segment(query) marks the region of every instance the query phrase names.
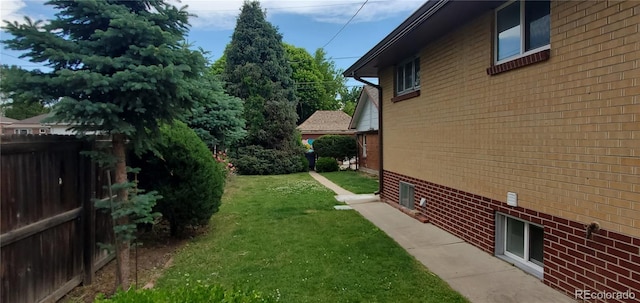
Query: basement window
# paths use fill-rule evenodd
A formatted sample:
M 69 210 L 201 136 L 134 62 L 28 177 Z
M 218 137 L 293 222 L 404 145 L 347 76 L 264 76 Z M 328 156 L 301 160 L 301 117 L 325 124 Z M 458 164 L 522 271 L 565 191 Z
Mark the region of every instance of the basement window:
M 541 226 L 506 215 L 498 213 L 496 215 L 496 242 L 495 252 L 496 256 L 541 279 L 543 278 L 543 258 L 544 236 L 544 230 Z
M 415 197 L 414 192 L 414 185 L 409 183 L 404 182 L 400 182 L 399 188 L 400 198 L 399 196 L 400 205 L 408 209 L 413 210 L 414 208 L 414 201 Z

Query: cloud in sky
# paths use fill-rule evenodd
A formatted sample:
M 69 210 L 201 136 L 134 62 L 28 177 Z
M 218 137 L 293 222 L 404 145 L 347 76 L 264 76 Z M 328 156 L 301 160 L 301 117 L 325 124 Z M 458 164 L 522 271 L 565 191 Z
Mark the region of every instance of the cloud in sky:
M 266 9 L 268 17 L 283 14 L 292 14 L 304 16 L 319 22 L 337 24 L 343 24 L 349 20 L 361 6 L 364 0 L 261 0 L 261 8 Z M 213 29 L 226 30 L 234 28 L 244 0 L 169 0 L 179 7 L 188 5 L 188 11 L 198 16 L 190 20 L 193 27 L 200 29 Z M 352 23 L 375 21 L 393 17 L 397 14 L 416 10 L 425 0 L 370 0 L 358 14 Z M 27 15 L 34 19 L 47 19 L 47 17 L 35 14 L 30 8 L 36 5 L 41 7 L 45 1 L 37 0 L 1 0 L 0 7 L 2 20 L 23 22 L 23 16 Z
M 11 22 L 18 21 L 20 22 L 24 20 L 24 14 L 19 11 L 26 6 L 25 1 L 21 0 L 3 0 L 1 4 L 0 2 L 1 19 Z
M 268 17 L 281 14 L 293 14 L 305 16 L 313 20 L 326 23 L 343 24 L 349 20 L 365 1 L 317 0 L 265 0 L 260 1 L 262 9 L 266 9 Z M 175 6 L 188 5 L 188 11 L 198 16 L 190 21 L 195 28 L 231 29 L 235 27 L 236 20 L 244 0 L 183 0 Z M 368 2 L 353 21 L 353 23 L 374 21 L 392 17 L 399 13 L 416 10 L 424 1 L 420 0 L 373 0 Z

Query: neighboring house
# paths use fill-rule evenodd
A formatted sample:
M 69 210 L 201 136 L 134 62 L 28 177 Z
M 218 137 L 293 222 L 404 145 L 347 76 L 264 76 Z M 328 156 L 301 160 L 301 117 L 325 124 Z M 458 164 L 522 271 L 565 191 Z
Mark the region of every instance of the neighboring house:
M 313 141 L 323 135 L 352 135 L 356 132 L 348 128 L 351 120 L 350 116 L 342 111 L 329 111 L 321 110 L 314 113 L 296 128 L 301 132 L 303 142 L 312 145 Z
M 11 123 L 2 123 L 2 135 L 19 134 L 42 134 L 72 135 L 76 133 L 67 129 L 71 126 L 69 124 L 57 123 L 43 122 L 44 119 L 50 116 L 50 112 L 22 120 L 9 119 Z M 10 118 L 2 117 L 2 122 Z
M 378 110 L 379 90 L 370 85 L 365 85 L 362 90 L 353 115 L 350 122 L 349 128 L 356 131 L 358 146 L 358 169 L 367 173 L 378 174 L 380 169 L 379 160 L 378 116 Z
M 11 128 L 11 125 L 19 121 L 19 120 L 14 119 L 5 117 L 4 116 L 0 116 L 0 135 L 9 134 L 13 134 L 15 129 Z
M 354 78 L 378 77 L 382 92 L 379 104 L 382 153 L 381 197 L 387 202 L 414 210 L 431 222 L 485 251 L 511 263 L 538 277 L 546 284 L 573 296 L 577 290 L 633 292 L 640 295 L 640 1 L 433 1 L 427 2 L 343 73 Z
M 5 126 L 2 133 L 3 135 L 18 134 L 51 134 L 51 128 L 44 124 L 40 122 L 49 115 L 47 114 L 41 114 L 33 117 L 21 120 L 14 120 L 15 122 Z

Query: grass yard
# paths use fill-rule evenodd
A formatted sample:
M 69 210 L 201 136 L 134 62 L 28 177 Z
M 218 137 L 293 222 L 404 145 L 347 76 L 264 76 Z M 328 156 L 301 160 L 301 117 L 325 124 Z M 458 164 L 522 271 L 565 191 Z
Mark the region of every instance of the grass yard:
M 377 177 L 364 174 L 364 173 L 353 171 L 340 171 L 336 172 L 332 172 L 320 173 L 320 174 L 333 182 L 343 188 L 356 194 L 370 194 L 375 192 L 379 189 L 378 185 L 379 183 Z
M 173 264 L 158 281 L 157 287 L 168 289 L 190 283 L 214 283 L 229 287 L 255 290 L 275 297 L 282 302 L 468 302 L 436 276 L 427 271 L 412 257 L 384 233 L 353 210 L 334 210 L 334 194 L 315 181 L 307 173 L 290 175 L 272 176 L 236 176 L 227 186 L 220 212 L 213 216 L 209 232 L 196 238 L 176 254 Z

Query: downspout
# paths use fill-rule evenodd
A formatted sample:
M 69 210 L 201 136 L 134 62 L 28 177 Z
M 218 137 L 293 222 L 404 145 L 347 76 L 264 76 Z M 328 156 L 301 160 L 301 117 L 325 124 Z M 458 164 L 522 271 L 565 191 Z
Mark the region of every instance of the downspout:
M 383 107 L 382 88 L 380 85 L 374 84 L 357 76 L 354 71 L 351 76 L 356 80 L 367 85 L 374 87 L 378 90 L 378 121 L 379 125 L 378 130 L 378 136 L 379 140 L 378 144 L 379 150 L 379 190 L 375 193 L 381 195 L 383 191 L 384 186 L 383 169 L 384 165 L 383 164 L 383 124 L 382 113 Z

